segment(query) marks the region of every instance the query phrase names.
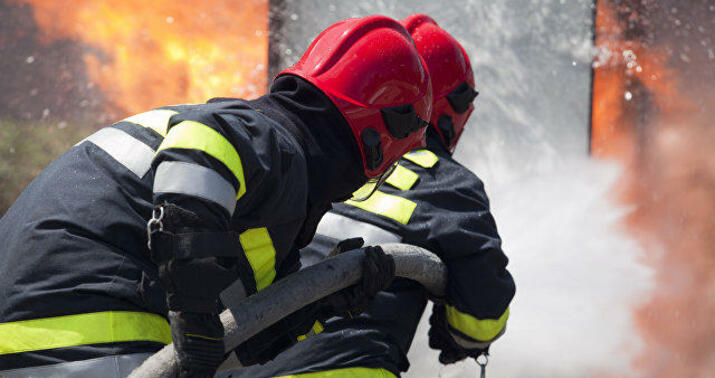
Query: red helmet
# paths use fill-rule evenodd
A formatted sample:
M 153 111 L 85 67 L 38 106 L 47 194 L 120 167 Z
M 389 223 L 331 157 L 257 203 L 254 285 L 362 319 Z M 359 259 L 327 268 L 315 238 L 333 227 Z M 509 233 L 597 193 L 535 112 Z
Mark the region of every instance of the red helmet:
M 370 16 L 341 21 L 329 27 L 316 38 L 298 62 L 277 75 L 291 74 L 306 79 L 326 94 L 342 114 L 350 126 L 360 149 L 365 173 L 368 178 L 376 177 L 406 152 L 425 144 L 425 133 L 432 106 L 432 91 L 428 72 L 409 34 L 399 22 L 384 16 Z
M 433 108 L 430 124 L 448 148 L 453 150 L 474 107 L 472 102 L 478 94 L 474 89 L 475 85 L 474 78 L 468 55 L 458 41 L 442 28 L 431 18 L 423 14 L 416 14 L 407 17 L 401 22 L 413 37 L 416 46 L 430 73 L 433 91 Z

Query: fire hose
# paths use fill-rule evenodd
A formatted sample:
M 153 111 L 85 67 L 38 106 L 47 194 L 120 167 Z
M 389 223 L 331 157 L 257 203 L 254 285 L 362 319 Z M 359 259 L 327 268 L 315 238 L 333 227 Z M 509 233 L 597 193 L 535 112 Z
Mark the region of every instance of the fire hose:
M 364 255 L 362 250 L 354 250 L 343 253 L 301 270 L 271 285 L 254 295 L 238 300 L 228 290 L 222 293 L 222 301 L 228 307 L 220 316 L 225 331 L 224 344 L 227 352 L 234 350 L 239 344 L 276 322 L 306 305 L 358 282 L 362 275 L 362 260 Z M 396 276 L 411 279 L 422 284 L 430 294 L 439 297 L 443 296 L 446 283 L 447 271 L 440 259 L 434 254 L 422 248 L 405 244 L 392 243 L 381 245 L 385 253 L 391 255 L 395 259 Z M 174 357 L 173 345 L 169 344 L 148 359 L 131 373 L 130 378 L 139 378 L 174 377 L 178 375 L 178 366 Z M 218 370 L 241 368 L 236 357 L 227 360 Z

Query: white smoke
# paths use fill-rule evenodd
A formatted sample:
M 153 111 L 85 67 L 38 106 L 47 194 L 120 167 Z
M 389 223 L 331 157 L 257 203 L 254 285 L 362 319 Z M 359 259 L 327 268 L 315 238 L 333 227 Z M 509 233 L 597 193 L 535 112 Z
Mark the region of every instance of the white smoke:
M 608 373 L 619 375 L 630 372 L 629 362 L 640 346 L 640 340 L 633 328 L 631 310 L 638 303 L 640 295 L 650 288 L 650 272 L 637 261 L 641 255 L 638 246 L 619 229 L 619 222 L 627 211 L 615 207 L 609 199 L 610 190 L 620 171 L 616 167 L 592 161 L 582 160 L 537 176 L 527 175 L 503 186 L 488 186 L 492 201 L 492 206 L 510 263 L 509 268 L 517 283 L 517 294 L 511 306 L 511 315 L 506 333 L 491 349 L 491 359 L 487 370 L 490 377 L 578 377 L 602 375 Z M 412 365 L 405 377 L 477 377 L 478 367 L 472 360 L 446 367 L 438 364 L 436 352 L 427 348 L 426 332 L 428 328 L 424 318 L 408 356 Z

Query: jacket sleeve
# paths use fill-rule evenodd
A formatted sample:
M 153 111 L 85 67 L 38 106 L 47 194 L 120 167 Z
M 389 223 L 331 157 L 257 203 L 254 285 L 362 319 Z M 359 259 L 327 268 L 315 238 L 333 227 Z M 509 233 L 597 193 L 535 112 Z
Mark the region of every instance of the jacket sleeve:
M 155 173 L 153 188 L 154 204 L 170 202 L 188 209 L 200 216 L 215 229 L 227 230 L 230 217 L 233 215 L 237 201 L 246 191 L 244 165 L 239 151 L 242 130 L 239 119 L 208 110 L 177 114 L 171 118 L 165 137 L 158 149 L 153 162 Z
M 269 127 L 250 127 L 246 125 L 257 120 L 245 120 L 245 110 L 240 113 L 221 104 L 205 104 L 197 107 L 197 109 L 176 114 L 170 120 L 165 136 L 152 163 L 155 169 L 153 188 L 153 200 L 155 205 L 170 203 L 196 214 L 201 220 L 202 229 L 193 230 L 198 234 L 205 231 L 212 231 L 218 240 L 226 233 L 226 250 L 215 255 L 238 258 L 238 271 L 247 295 L 270 284 L 276 275 L 273 269 L 263 269 L 271 264 L 264 260 L 275 257 L 270 235 L 265 227 L 250 229 L 237 236 L 231 234 L 230 222 L 234 213 L 254 207 L 263 199 L 262 182 L 277 168 L 273 166 L 275 161 L 280 162 L 281 158 L 269 159 L 278 154 L 279 149 Z M 250 181 L 251 192 L 247 190 L 246 181 Z M 213 252 L 201 251 L 202 256 Z
M 466 347 L 478 347 L 494 340 L 504 332 L 509 312 L 509 304 L 515 292 L 515 284 L 506 267 L 508 259 L 501 248 L 501 242 L 494 219 L 489 210 L 489 202 L 482 182 L 474 175 L 461 166 L 455 165 L 451 168 L 443 167 L 440 172 L 442 176 L 430 181 L 429 172 L 416 196 L 417 203 L 412 230 L 402 240 L 407 243 L 423 246 L 437 253 L 446 264 L 449 274 L 446 298 L 446 315 L 450 330 L 456 341 Z M 429 185 L 439 185 L 434 190 L 430 190 Z

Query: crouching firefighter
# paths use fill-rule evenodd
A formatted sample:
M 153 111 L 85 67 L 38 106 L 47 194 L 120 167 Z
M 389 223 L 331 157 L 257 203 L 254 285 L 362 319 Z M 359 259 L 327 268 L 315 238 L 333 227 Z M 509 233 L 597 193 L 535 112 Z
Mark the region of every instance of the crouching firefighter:
M 205 104 L 168 106 L 129 117 L 86 138 L 54 161 L 28 186 L 0 222 L 0 375 L 4 377 L 31 376 L 124 376 L 154 352 L 173 340 L 182 377 L 211 377 L 224 358 L 218 294 L 228 286 L 249 296 L 300 268 L 298 250 L 309 243 L 323 214 L 337 201 L 343 201 L 368 180 L 379 178 L 404 153 L 423 144 L 432 103 L 430 78 L 409 34 L 398 22 L 380 15 L 338 22 L 320 34 L 297 64 L 278 75 L 268 94 L 253 101 L 219 98 Z M 343 312 L 389 285 L 395 265 L 379 248 L 367 248 L 364 281 L 296 313 L 270 329 L 271 338 L 254 341 L 243 362 L 270 359 L 312 328 L 316 321 Z
M 314 241 L 301 251 L 304 266 L 320 261 L 333 249 L 353 249 L 360 245 L 348 237 L 363 237 L 368 244 L 398 242 L 416 245 L 437 253 L 446 265 L 449 276 L 445 298 L 437 298 L 430 318 L 429 345 L 440 351 L 439 362 L 449 364 L 471 357 L 483 364 L 490 345 L 504 333 L 509 312 L 508 306 L 515 292 L 514 280 L 506 269 L 507 261 L 483 185 L 479 178 L 452 158 L 452 153 L 474 108 L 473 101 L 476 96 L 474 77 L 467 54 L 459 43 L 427 15 L 413 15 L 401 21 L 411 34 L 431 76 L 434 99 L 426 149 L 416 149 L 405 155 L 383 186 L 364 202 L 348 201 L 338 205 L 321 220 Z M 244 378 L 281 377 L 319 378 L 360 377 L 396 377 L 409 368 L 407 354 L 428 298 L 418 283 L 404 279 L 395 279 L 388 290 L 381 292 L 362 315 L 354 318 L 338 317 L 326 321 L 323 332 L 296 344 L 267 365 L 232 371 L 231 376 Z

